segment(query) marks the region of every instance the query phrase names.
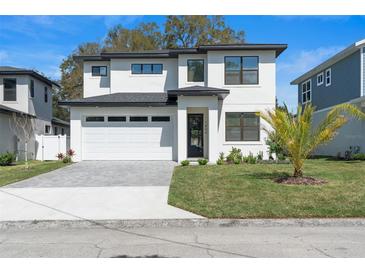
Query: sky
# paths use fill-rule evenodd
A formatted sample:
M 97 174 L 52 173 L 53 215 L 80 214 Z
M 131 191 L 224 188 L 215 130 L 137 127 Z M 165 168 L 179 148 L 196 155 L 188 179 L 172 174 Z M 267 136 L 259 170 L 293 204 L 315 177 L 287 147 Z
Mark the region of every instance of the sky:
M 297 103 L 297 87 L 289 85 L 291 81 L 354 42 L 365 39 L 365 16 L 225 16 L 226 21 L 230 27 L 236 30 L 244 30 L 246 35 L 246 43 L 288 43 L 288 49 L 281 54 L 277 61 L 277 96 L 279 103 L 285 102 L 291 110 L 295 110 Z M 131 28 L 142 22 L 155 22 L 162 25 L 164 21 L 164 16 L 0 16 L 0 65 L 5 65 L 35 69 L 55 80 L 60 78 L 59 64 L 81 43 L 97 41 L 102 42 L 110 28 L 117 24 L 121 24 L 125 27 Z

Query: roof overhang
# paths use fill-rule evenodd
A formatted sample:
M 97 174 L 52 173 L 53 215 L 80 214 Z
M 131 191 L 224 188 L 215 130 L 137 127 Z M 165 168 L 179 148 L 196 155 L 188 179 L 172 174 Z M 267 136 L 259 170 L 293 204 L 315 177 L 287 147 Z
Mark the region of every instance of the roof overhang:
M 36 72 L 32 70 L 18 70 L 14 71 L 10 70 L 8 71 L 0 71 L 0 75 L 12 76 L 15 75 L 29 75 L 49 85 L 50 86 L 58 86 L 56 87 L 60 88 L 60 85 L 57 83 Z
M 190 87 L 186 87 L 177 89 L 168 90 L 168 95 L 171 96 L 216 96 L 220 99 L 224 99 L 230 92 L 229 90 L 225 89 L 216 88 L 199 86 L 194 86 Z
M 238 50 L 271 50 L 276 52 L 276 58 L 287 48 L 287 44 L 221 44 L 219 45 L 202 45 L 197 47 L 189 48 L 178 48 L 170 49 L 152 50 L 136 52 L 102 52 L 97 55 L 82 55 L 73 57 L 77 60 L 86 61 L 108 61 L 111 59 L 123 59 L 121 58 L 137 59 L 144 58 L 142 59 L 157 58 L 177 58 L 181 54 L 203 54 L 209 51 Z
M 290 83 L 292 85 L 296 85 L 319 73 L 329 67 L 341 60 L 361 49 L 361 48 L 365 46 L 365 39 L 363 39 L 351 45 L 338 53 L 324 62 L 297 78 Z

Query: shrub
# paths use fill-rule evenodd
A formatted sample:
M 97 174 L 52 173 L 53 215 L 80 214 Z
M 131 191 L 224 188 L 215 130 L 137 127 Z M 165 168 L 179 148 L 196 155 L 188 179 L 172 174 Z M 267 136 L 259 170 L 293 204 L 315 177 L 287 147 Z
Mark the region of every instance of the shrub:
M 182 162 L 181 160 L 181 165 L 183 166 L 187 166 L 191 163 L 187 160 L 183 160 Z
M 233 163 L 237 165 L 240 164 L 241 164 L 242 160 L 241 158 L 235 158 L 233 161 Z
M 14 153 L 6 152 L 7 153 L 0 154 L 0 166 L 8 166 L 12 164 L 15 160 L 16 158 Z
M 270 132 L 266 141 L 267 146 L 268 144 L 269 159 L 274 159 L 272 155 L 273 154 L 275 154 L 278 160 L 285 160 L 286 158 L 286 153 L 284 149 L 279 145 L 278 140 L 277 142 L 278 137 L 275 132 Z
M 224 160 L 218 159 L 216 162 L 217 165 L 223 165 L 224 164 Z
M 225 153 L 221 152 L 219 153 L 219 157 L 217 161 L 216 162 L 217 165 L 223 165 L 224 164 L 225 156 L 224 158 L 224 154 Z
M 71 163 L 72 162 L 72 158 L 70 156 L 66 156 L 62 159 L 63 163 Z
M 254 155 L 250 152 L 248 156 L 244 157 L 243 156 L 243 160 L 245 163 L 252 164 L 256 164 L 257 162 L 257 157 L 253 156 Z
M 198 164 L 201 165 L 206 165 L 208 162 L 208 160 L 206 159 L 198 159 Z
M 63 153 L 59 153 L 55 156 L 59 159 L 57 160 L 63 160 L 65 156 Z
M 239 164 L 242 160 L 242 154 L 241 149 L 240 149 L 233 147 L 232 148 L 227 157 L 226 157 L 228 162 L 231 163 L 237 163 L 239 160 Z
M 357 153 L 352 155 L 354 156 L 352 158 L 355 160 L 360 160 L 364 161 L 365 159 L 365 153 Z
M 67 152 L 67 156 L 72 157 L 75 155 L 75 151 L 71 149 L 67 150 L 66 154 Z
M 263 159 L 263 153 L 264 152 L 260 151 L 257 156 L 257 160 L 262 161 Z

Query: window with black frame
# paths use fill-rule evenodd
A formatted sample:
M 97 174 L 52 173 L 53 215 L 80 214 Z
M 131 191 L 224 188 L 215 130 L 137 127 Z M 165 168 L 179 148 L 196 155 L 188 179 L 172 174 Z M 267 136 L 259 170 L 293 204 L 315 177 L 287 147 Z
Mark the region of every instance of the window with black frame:
M 16 83 L 16 79 L 14 78 L 4 78 L 3 81 L 4 90 L 3 95 L 3 101 L 17 101 Z
M 260 141 L 260 117 L 255 113 L 247 112 L 249 113 L 241 113 L 233 112 L 231 113 L 226 113 L 226 141 Z
M 225 85 L 255 85 L 259 83 L 259 56 L 226 56 L 225 59 Z
M 131 73 L 134 74 L 162 74 L 163 72 L 163 65 L 161 64 L 132 64 L 131 67 Z
M 204 82 L 204 60 L 202 59 L 190 59 L 192 60 L 187 60 L 188 74 L 188 82 Z
M 103 77 L 107 76 L 107 66 L 92 66 L 92 76 L 103 76 Z

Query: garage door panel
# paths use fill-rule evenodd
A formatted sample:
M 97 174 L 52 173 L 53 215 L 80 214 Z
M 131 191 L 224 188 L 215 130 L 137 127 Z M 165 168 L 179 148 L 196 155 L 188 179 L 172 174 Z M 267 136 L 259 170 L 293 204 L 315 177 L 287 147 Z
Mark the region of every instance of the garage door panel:
M 165 123 L 153 123 L 121 123 L 117 125 L 114 123 L 102 123 L 103 126 L 98 125 L 97 127 L 84 123 L 82 131 L 83 153 L 83 160 L 172 160 L 173 148 L 173 127 L 171 122 Z

